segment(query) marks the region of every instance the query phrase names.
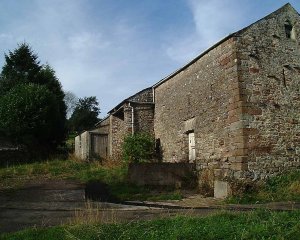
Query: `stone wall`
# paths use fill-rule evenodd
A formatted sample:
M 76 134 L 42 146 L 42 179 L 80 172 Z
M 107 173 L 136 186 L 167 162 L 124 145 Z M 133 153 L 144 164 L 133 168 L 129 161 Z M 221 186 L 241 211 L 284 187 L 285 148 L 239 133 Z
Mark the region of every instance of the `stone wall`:
M 147 132 L 153 134 L 154 103 L 153 102 L 152 92 L 152 88 L 146 89 L 138 93 L 131 97 L 121 105 L 117 111 L 111 114 L 110 119 L 110 142 L 111 150 L 110 155 L 114 158 L 120 158 L 122 154 L 122 147 L 125 137 L 130 134 L 141 132 Z M 133 115 L 133 120 L 131 119 Z
M 188 162 L 188 132 L 194 131 L 196 144 L 196 162 L 199 170 L 204 178 L 203 181 L 209 182 L 210 187 L 213 188 L 214 174 L 209 172 L 219 168 L 228 168 L 228 159 L 230 148 L 236 147 L 229 143 L 231 129 L 228 126 L 228 107 L 232 92 L 236 85 L 236 50 L 234 38 L 230 38 L 212 49 L 199 59 L 160 85 L 155 88 L 155 117 L 154 124 L 155 136 L 160 139 L 162 147 L 163 160 L 167 162 Z
M 149 88 L 145 89 L 139 92 L 128 99 L 128 101 L 135 102 L 141 102 L 139 103 L 146 102 L 153 102 L 153 93 L 152 88 Z
M 114 161 L 114 159 L 116 160 L 121 157 L 122 151 L 122 146 L 124 139 L 125 136 L 130 133 L 128 127 L 127 122 L 128 124 L 128 117 L 126 113 L 123 120 L 115 116 L 111 115 L 110 120 L 110 127 L 111 125 L 110 134 L 110 155 Z
M 132 104 L 132 105 L 134 109 L 134 132 L 137 133 L 141 132 L 145 133 L 149 133 L 153 135 L 154 135 L 154 104 L 148 103 L 150 104 Z
M 237 41 L 239 62 L 238 67 L 239 75 L 240 97 L 243 100 L 242 107 L 238 109 L 239 113 L 239 118 L 244 120 L 239 130 L 243 136 L 243 148 L 240 149 L 240 156 L 243 157 L 243 165 L 240 171 L 235 172 L 235 177 L 239 178 L 262 179 L 279 173 L 289 169 L 300 167 L 300 55 L 300 20 L 299 15 L 290 5 L 286 5 L 284 8 L 272 14 L 265 19 L 253 25 L 241 32 L 240 36 Z M 289 23 L 292 28 L 289 36 L 287 36 L 286 27 Z
M 272 14 L 250 26 L 230 36 L 219 43 L 161 83 L 155 86 L 155 114 L 154 129 L 156 138 L 159 138 L 162 145 L 163 160 L 169 162 L 181 162 L 188 161 L 188 144 L 187 133 L 194 132 L 196 143 L 196 162 L 199 173 L 199 183 L 210 191 L 214 188 L 214 196 L 223 197 L 231 193 L 230 185 L 238 179 L 244 181 L 262 179 L 286 170 L 300 167 L 299 155 L 300 151 L 300 63 L 300 22 L 299 15 L 290 5 L 286 5 Z
M 195 165 L 188 163 L 137 163 L 133 164 L 130 164 L 128 170 L 128 178 L 129 182 L 139 186 L 170 186 L 182 188 L 194 187 L 196 182 L 197 182 L 197 178 L 195 174 Z

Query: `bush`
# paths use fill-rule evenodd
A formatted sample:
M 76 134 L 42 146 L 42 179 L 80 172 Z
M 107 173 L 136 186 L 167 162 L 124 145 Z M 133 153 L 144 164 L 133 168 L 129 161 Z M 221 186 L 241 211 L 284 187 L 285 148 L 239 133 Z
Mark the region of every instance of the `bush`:
M 37 149 L 38 146 L 42 146 L 49 149 L 52 147 L 57 145 L 55 132 L 60 120 L 58 109 L 58 103 L 55 97 L 46 87 L 33 84 L 29 84 L 27 85 L 20 85 L 12 89 L 6 94 L 0 98 L 0 129 L 5 133 L 7 137 L 15 142 L 15 143 L 24 145 L 33 151 Z
M 123 157 L 126 162 L 134 163 L 151 161 L 153 157 L 154 153 L 154 139 L 150 134 L 142 133 L 138 133 L 136 134 L 127 136 L 124 140 L 123 147 Z

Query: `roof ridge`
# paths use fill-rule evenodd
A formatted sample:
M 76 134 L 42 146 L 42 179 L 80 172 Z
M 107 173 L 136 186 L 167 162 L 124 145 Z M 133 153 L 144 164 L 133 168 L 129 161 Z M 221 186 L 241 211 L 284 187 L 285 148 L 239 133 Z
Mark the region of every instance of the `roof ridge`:
M 261 21 L 267 19 L 271 18 L 274 15 L 276 15 L 280 13 L 286 9 L 287 8 L 288 8 L 294 11 L 299 14 L 295 9 L 290 3 L 286 3 L 286 4 L 274 11 L 270 13 L 262 18 L 239 30 L 223 38 L 219 41 L 198 55 L 186 64 L 183 67 L 179 68 L 173 72 L 156 83 L 151 86 L 154 88 L 155 88 L 171 78 L 188 67 L 189 66 L 198 60 L 210 51 L 225 41 L 232 37 L 238 36 L 241 33 L 252 26 L 252 25 L 256 24 Z

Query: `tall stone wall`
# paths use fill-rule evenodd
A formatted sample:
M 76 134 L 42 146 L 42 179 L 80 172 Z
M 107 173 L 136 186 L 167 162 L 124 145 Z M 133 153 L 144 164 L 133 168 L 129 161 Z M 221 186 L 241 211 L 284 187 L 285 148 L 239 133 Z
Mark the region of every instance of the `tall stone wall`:
M 109 136 L 110 146 L 110 155 L 114 158 L 120 158 L 122 154 L 122 147 L 125 137 L 133 133 L 142 132 L 147 132 L 153 134 L 153 128 L 154 108 L 152 88 L 146 89 L 136 94 L 123 103 L 119 108 L 117 112 L 111 114 L 109 120 L 110 118 L 110 132 Z
M 124 139 L 124 138 L 128 133 L 129 132 L 128 125 L 128 117 L 126 113 L 123 120 L 115 116 L 111 115 L 110 120 L 110 127 L 111 125 L 110 134 L 110 155 L 114 161 L 114 159 L 116 160 L 121 157 L 122 151 L 122 146 Z
M 156 138 L 159 138 L 162 146 L 163 160 L 167 162 L 181 162 L 188 161 L 188 133 L 194 130 L 196 146 L 196 162 L 201 174 L 200 179 L 200 184 L 206 182 L 212 190 L 213 189 L 214 175 L 214 171 L 218 169 L 224 169 L 228 170 L 230 167 L 228 159 L 239 146 L 231 140 L 234 127 L 233 119 L 230 113 L 231 106 L 230 102 L 234 96 L 239 94 L 237 79 L 237 67 L 235 38 L 230 38 L 212 49 L 195 62 L 155 88 L 155 112 L 154 129 Z
M 208 189 L 214 188 L 215 197 L 223 197 L 230 193 L 232 184 L 237 180 L 252 180 L 263 179 L 286 170 L 300 167 L 300 46 L 300 23 L 299 14 L 288 4 L 282 8 L 250 26 L 232 35 L 215 46 L 189 65 L 170 77 L 165 81 L 155 87 L 155 117 L 154 126 L 155 136 L 161 140 L 164 161 L 172 162 L 188 161 L 188 150 L 187 133 L 194 132 L 195 136 L 196 161 L 199 171 L 200 184 L 206 184 Z
M 154 135 L 154 104 L 148 103 L 150 104 L 135 104 L 133 105 L 134 111 L 134 132 L 137 133 L 141 132 L 144 133 L 148 133 L 152 135 Z
M 239 113 L 239 118 L 244 120 L 243 125 L 240 130 L 242 132 L 244 145 L 239 154 L 244 157 L 244 166 L 241 171 L 235 172 L 236 177 L 242 178 L 261 179 L 268 177 L 288 169 L 300 167 L 300 48 L 300 20 L 299 15 L 290 5 L 286 5 L 284 8 L 272 14 L 267 18 L 251 26 L 247 29 L 241 32 L 240 36 L 237 41 L 239 62 L 238 66 L 241 97 L 243 101 L 243 107 Z M 288 32 L 288 25 L 293 28 Z

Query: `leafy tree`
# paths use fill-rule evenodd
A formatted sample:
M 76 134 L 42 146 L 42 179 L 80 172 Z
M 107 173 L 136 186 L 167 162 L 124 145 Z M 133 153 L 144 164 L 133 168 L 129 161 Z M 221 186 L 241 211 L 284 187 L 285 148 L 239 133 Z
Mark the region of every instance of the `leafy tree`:
M 78 101 L 78 99 L 76 95 L 72 92 L 70 91 L 66 91 L 68 92 L 65 92 L 64 102 L 65 102 L 67 109 L 67 118 L 70 118 L 75 108 Z
M 56 122 L 56 131 L 52 133 L 54 134 L 57 140 L 57 143 L 61 142 L 65 139 L 67 127 L 66 126 L 66 110 L 67 108 L 64 99 L 65 95 L 62 89 L 62 87 L 58 79 L 55 74 L 55 71 L 48 65 L 44 65 L 40 71 L 37 76 L 37 80 L 36 80 L 38 84 L 46 87 L 53 95 L 56 99 L 58 103 L 58 107 L 57 105 L 59 117 Z
M 49 143 L 43 142 L 44 144 L 55 147 L 65 139 L 66 131 L 66 106 L 64 100 L 64 93 L 61 85 L 55 74 L 55 71 L 48 65 L 41 65 L 36 54 L 33 52 L 28 44 L 24 43 L 12 52 L 9 50 L 9 54 L 5 54 L 5 63 L 2 69 L 0 80 L 0 92 L 1 96 L 8 94 L 7 98 L 12 99 L 14 103 L 18 103 L 23 100 L 25 104 L 29 104 L 26 100 L 25 94 L 27 90 L 30 97 L 30 105 L 37 101 L 35 105 L 40 106 L 41 110 L 46 111 L 51 107 L 51 99 L 48 104 L 46 100 L 43 105 L 39 105 L 39 89 L 36 87 L 39 86 L 46 90 L 45 95 L 50 94 L 56 103 L 56 110 L 55 115 L 47 120 L 52 127 L 50 132 L 51 136 L 48 137 Z M 26 117 L 26 108 L 29 112 L 34 109 L 30 106 L 24 106 L 24 108 L 18 112 L 9 112 L 11 117 L 7 116 L 6 122 L 0 118 L 1 125 L 7 127 L 15 122 L 8 123 L 17 117 L 13 114 L 22 114 Z M 37 124 L 33 125 L 32 124 L 36 119 L 25 118 L 23 124 L 19 125 L 25 128 L 26 125 L 35 127 L 29 129 L 34 132 L 31 136 L 33 138 L 38 136 L 37 132 L 48 131 L 44 129 L 38 129 L 44 125 Z M 1 129 L 11 137 L 15 137 L 15 140 L 21 141 L 24 133 L 27 137 L 27 132 L 22 131 L 16 126 L 17 131 L 19 131 L 19 137 L 16 137 L 11 129 Z M 15 87 L 24 96 L 18 96 L 14 91 Z M 29 86 L 30 90 L 25 87 L 25 84 Z M 39 138 L 32 139 L 33 142 Z M 34 92 L 37 91 L 36 98 Z M 21 92 L 20 88 L 24 88 Z M 3 102 L 6 99 L 5 96 Z
M 99 104 L 96 97 L 94 96 L 90 96 L 92 97 L 88 97 L 80 98 L 69 121 L 70 125 L 71 131 L 81 131 L 89 129 L 93 127 L 99 120 L 98 116 L 100 112 Z
M 41 86 L 34 84 L 24 84 L 15 87 L 0 98 L 0 131 L 5 132 L 6 136 L 17 143 L 21 143 L 31 148 L 36 149 L 37 146 L 43 146 L 49 149 L 57 145 L 57 139 L 54 133 L 57 129 L 57 123 L 60 121 L 59 104 L 55 97 L 45 86 Z
M 152 160 L 154 155 L 154 138 L 150 135 L 146 133 L 137 133 L 133 135 L 129 135 L 125 137 L 123 145 L 123 156 L 125 161 L 127 162 L 131 162 L 136 163 L 146 161 L 144 162 L 148 162 Z

